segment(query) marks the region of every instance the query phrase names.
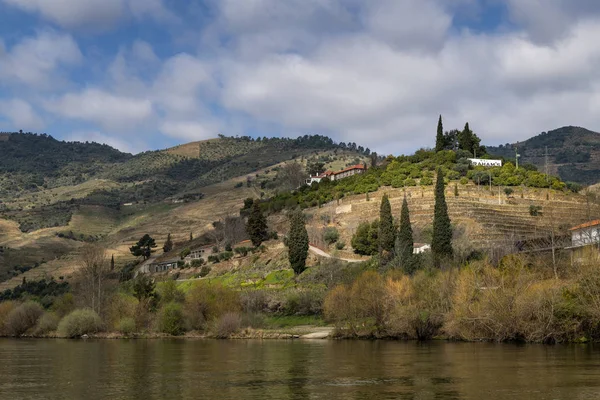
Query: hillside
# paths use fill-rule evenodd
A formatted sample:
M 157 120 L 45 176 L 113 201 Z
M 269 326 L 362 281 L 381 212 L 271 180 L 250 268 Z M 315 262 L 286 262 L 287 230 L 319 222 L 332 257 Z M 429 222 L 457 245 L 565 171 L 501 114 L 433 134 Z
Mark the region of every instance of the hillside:
M 569 126 L 542 133 L 525 141 L 512 144 L 507 144 L 496 147 L 488 146 L 487 149 L 489 153 L 514 161 L 516 147 L 521 156 L 520 163 L 530 163 L 536 165 L 540 171 L 545 171 L 546 147 L 548 154 L 548 172 L 552 175 L 558 175 L 564 181 L 570 181 L 588 185 L 600 182 L 600 133 L 591 131 L 580 127 Z

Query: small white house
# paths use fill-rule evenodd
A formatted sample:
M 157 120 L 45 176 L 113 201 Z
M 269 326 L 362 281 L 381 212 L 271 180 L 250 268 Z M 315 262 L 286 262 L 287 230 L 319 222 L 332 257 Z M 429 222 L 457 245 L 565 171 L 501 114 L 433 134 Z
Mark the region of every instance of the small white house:
M 414 243 L 413 252 L 413 254 L 421 254 L 431 250 L 431 245 L 427 244 L 418 243 Z
M 469 158 L 468 160 L 470 161 L 473 166 L 496 167 L 502 167 L 502 160 L 490 159 L 483 159 Z
M 594 220 L 574 227 L 570 229 L 572 242 L 572 243 L 570 248 L 573 262 L 581 262 L 587 259 L 600 259 L 600 220 Z

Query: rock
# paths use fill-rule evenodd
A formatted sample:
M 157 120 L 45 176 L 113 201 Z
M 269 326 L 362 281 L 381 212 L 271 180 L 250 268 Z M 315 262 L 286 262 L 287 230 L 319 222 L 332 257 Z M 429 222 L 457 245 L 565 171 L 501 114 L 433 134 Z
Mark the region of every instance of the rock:
M 90 337 L 86 334 L 85 334 L 81 336 L 81 339 L 87 339 Z
M 292 337 L 293 339 L 297 339 L 300 338 L 300 335 L 293 335 Z
M 329 337 L 330 333 L 329 331 L 319 331 L 321 332 L 316 332 L 308 334 L 301 336 L 301 339 L 325 339 Z

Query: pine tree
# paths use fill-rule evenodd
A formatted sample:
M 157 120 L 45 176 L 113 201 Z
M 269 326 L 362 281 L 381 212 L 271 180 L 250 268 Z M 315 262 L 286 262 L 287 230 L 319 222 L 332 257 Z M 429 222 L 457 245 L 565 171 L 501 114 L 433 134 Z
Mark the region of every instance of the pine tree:
M 163 249 L 164 253 L 168 253 L 169 252 L 173 249 L 173 243 L 171 239 L 171 234 L 169 233 L 166 241 L 164 244 Z
M 387 193 L 382 198 L 380 209 L 380 221 L 378 239 L 379 237 L 379 250 L 381 254 L 384 251 L 390 252 L 394 249 L 395 237 L 395 231 L 392 214 L 391 207 Z
M 442 116 L 440 115 L 438 122 L 436 140 L 435 151 L 438 152 L 444 150 L 445 146 L 445 139 L 444 135 L 443 130 Z
M 440 266 L 442 260 L 452 257 L 453 253 L 452 244 L 452 229 L 445 197 L 445 193 L 444 176 L 440 167 L 437 172 L 437 178 L 435 190 L 435 202 L 433 227 L 432 250 L 436 266 Z
M 268 230 L 267 221 L 261 209 L 259 201 L 253 203 L 251 211 L 246 224 L 246 230 L 254 246 L 257 247 L 261 245 L 265 241 L 268 239 Z
M 290 228 L 289 235 L 287 242 L 290 264 L 296 275 L 301 274 L 306 268 L 306 260 L 308 255 L 309 243 L 308 234 L 305 225 L 305 218 L 301 211 L 294 211 L 290 216 Z
M 405 196 L 402 206 L 400 220 L 400 225 L 395 245 L 395 250 L 396 256 L 399 260 L 403 268 L 407 272 L 412 272 L 411 267 L 413 256 L 414 243 L 412 226 L 411 225 L 408 204 Z
M 134 246 L 130 247 L 130 251 L 134 256 L 138 257 L 142 256 L 144 260 L 148 259 L 151 255 L 152 249 L 156 247 L 155 240 L 146 233 Z

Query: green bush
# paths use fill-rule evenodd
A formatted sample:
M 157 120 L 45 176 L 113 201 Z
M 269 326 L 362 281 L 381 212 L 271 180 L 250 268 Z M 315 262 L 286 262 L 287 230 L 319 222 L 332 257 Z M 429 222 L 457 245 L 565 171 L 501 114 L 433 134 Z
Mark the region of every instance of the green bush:
M 129 317 L 125 317 L 120 320 L 117 324 L 117 331 L 126 336 L 130 336 L 131 334 L 135 333 L 136 329 L 136 323 L 134 318 Z
M 469 181 L 468 178 L 464 177 L 463 176 L 460 180 L 460 184 L 463 185 L 467 185 Z
M 223 261 L 227 261 L 231 259 L 233 257 L 234 253 L 230 251 L 226 251 L 224 252 L 219 254 L 219 260 Z
M 352 239 L 351 244 L 354 249 L 355 253 L 370 256 L 374 255 L 378 253 L 378 241 L 379 219 L 371 223 L 367 222 L 361 223 L 358 228 Z
M 56 331 L 59 323 L 60 319 L 57 315 L 53 313 L 47 312 L 42 315 L 39 319 L 36 326 L 35 331 L 35 335 L 44 335 Z
M 205 262 L 203 258 L 198 258 L 200 259 L 196 259 L 192 260 L 191 265 L 191 267 L 197 268 L 195 267 L 201 267 L 204 263 Z
M 421 177 L 420 184 L 422 186 L 429 186 L 433 185 L 433 179 L 429 177 L 423 177 L 422 179 Z
M 405 180 L 405 186 L 409 187 L 414 186 L 418 185 L 417 184 L 414 178 L 409 178 Z
M 209 255 L 208 258 L 208 262 L 217 263 L 219 263 L 220 259 L 218 255 Z
M 538 216 L 542 215 L 542 206 L 532 205 L 530 205 L 529 210 L 530 215 L 533 216 Z
M 323 238 L 327 244 L 332 245 L 330 244 L 336 243 L 339 239 L 339 234 L 338 230 L 334 227 L 328 227 L 324 229 L 323 234 Z
M 44 311 L 40 304 L 35 302 L 30 301 L 20 305 L 9 313 L 6 319 L 4 328 L 9 335 L 18 337 L 23 335 L 36 326 L 39 319 L 44 313 Z
M 200 269 L 199 275 L 200 277 L 204 277 L 208 275 L 211 271 L 211 267 L 209 266 L 202 266 L 201 271 Z
M 339 250 L 343 250 L 345 248 L 346 244 L 343 242 L 337 242 L 336 245 L 336 249 Z
M 90 309 L 77 309 L 66 316 L 61 320 L 58 326 L 58 332 L 60 336 L 70 338 L 80 337 L 85 334 L 93 334 L 102 331 L 103 327 L 102 320 L 97 313 Z
M 170 302 L 160 309 L 157 318 L 159 332 L 165 333 L 170 335 L 177 336 L 185 333 L 185 324 L 182 307 L 179 303 Z

